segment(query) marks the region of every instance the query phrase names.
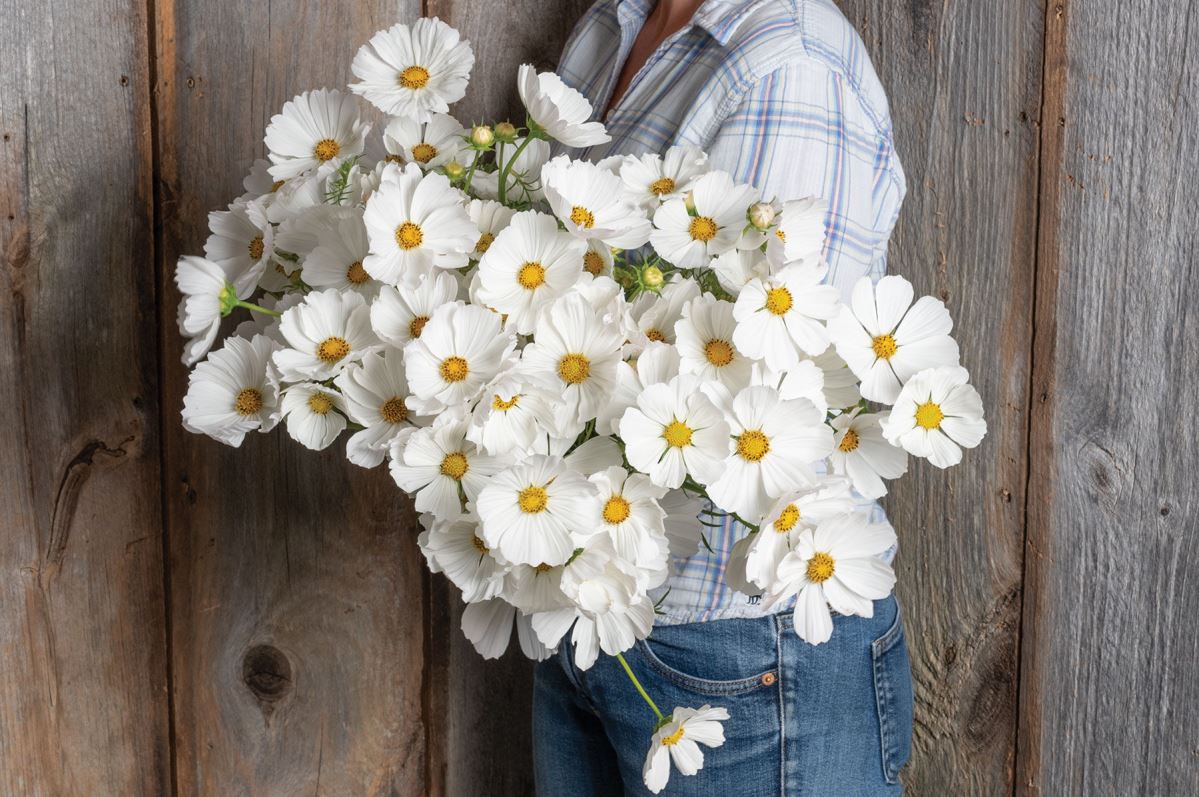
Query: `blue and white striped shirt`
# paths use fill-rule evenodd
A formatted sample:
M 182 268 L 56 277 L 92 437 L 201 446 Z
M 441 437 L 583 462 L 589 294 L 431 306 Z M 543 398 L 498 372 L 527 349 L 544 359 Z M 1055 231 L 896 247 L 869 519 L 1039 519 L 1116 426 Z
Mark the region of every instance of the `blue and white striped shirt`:
M 663 152 L 674 144 L 690 144 L 708 152 L 711 164 L 781 200 L 818 196 L 829 202 L 825 256 L 829 266 L 829 279 L 847 298 L 854 283 L 865 274 L 876 280 L 885 273 L 887 243 L 905 193 L 904 175 L 894 148 L 888 102 L 858 35 L 831 0 L 705 0 L 688 24 L 657 47 L 604 121 L 613 140 L 576 154 L 596 161 L 609 155 Z M 588 97 L 597 119 L 607 104 L 634 42 L 654 4 L 654 0 L 599 0 L 580 20 L 566 46 L 558 68 L 562 80 Z M 746 533 L 731 517 L 718 529 L 706 530 L 711 552 L 703 546 L 693 557 L 677 562 L 658 623 L 672 624 L 765 614 L 755 600 L 734 591 L 725 583 L 724 572 L 732 545 Z M 879 521 L 885 518 L 879 505 L 861 498 Z

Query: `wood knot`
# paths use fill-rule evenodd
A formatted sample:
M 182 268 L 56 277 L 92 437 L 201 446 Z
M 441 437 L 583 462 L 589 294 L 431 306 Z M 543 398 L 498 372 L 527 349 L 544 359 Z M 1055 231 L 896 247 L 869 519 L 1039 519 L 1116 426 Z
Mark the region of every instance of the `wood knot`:
M 293 685 L 291 664 L 286 655 L 278 649 L 269 645 L 258 645 L 246 652 L 242 664 L 242 680 L 265 710 L 285 697 L 291 690 Z

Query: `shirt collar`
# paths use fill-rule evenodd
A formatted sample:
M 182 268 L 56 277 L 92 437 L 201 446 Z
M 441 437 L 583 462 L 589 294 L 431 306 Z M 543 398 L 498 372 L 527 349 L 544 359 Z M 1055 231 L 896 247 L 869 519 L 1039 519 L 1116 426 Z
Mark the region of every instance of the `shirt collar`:
M 694 14 L 690 24 L 701 28 L 714 38 L 722 47 L 727 45 L 739 26 L 751 11 L 768 0 L 706 0 Z M 632 25 L 640 26 L 653 9 L 658 0 L 620 0 L 617 6 L 617 18 L 622 27 L 626 29 Z

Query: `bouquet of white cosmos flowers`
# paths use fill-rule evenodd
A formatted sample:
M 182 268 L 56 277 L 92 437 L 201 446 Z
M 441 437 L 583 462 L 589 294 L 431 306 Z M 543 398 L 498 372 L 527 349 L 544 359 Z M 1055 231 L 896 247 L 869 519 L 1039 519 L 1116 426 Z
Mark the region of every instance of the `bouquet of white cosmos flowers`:
M 824 280 L 825 205 L 817 200 L 776 203 L 707 164 L 706 154 L 688 147 L 591 163 L 551 154 L 551 142 L 581 148 L 609 140 L 587 101 L 554 75 L 521 66 L 517 85 L 528 115 L 524 125 L 464 126 L 446 112 L 464 93 L 474 54 L 456 31 L 435 18 L 378 32 L 355 56 L 351 89 L 308 91 L 286 103 L 265 131 L 269 161 L 256 162 L 235 202 L 211 215 L 204 257 L 183 256 L 177 269 L 185 364 L 194 365 L 182 412 L 185 427 L 230 445 L 280 424 L 302 445 L 323 450 L 348 431 L 345 454 L 357 466 L 386 466 L 421 514 L 420 546 L 433 572 L 442 572 L 462 591 L 464 632 L 485 658 L 503 654 L 515 630 L 522 651 L 537 660 L 568 643 L 581 670 L 592 666 L 601 652 L 618 658 L 658 720 L 647 727 L 646 785 L 659 792 L 674 766 L 688 776 L 703 767 L 703 746 L 723 744 L 726 709 L 706 706 L 660 713 L 621 655 L 652 630 L 656 606 L 674 559 L 695 553 L 707 526 L 729 513 L 751 530 L 729 570 L 734 587 L 794 612 L 796 633 L 815 645 L 830 638 L 832 612 L 866 616 L 891 591 L 895 577 L 882 555 L 896 542 L 893 530 L 854 512 L 851 491 L 876 499 L 906 468 L 909 454 L 947 468 L 985 435 L 981 401 L 961 366 L 946 307 L 897 276 L 858 283 L 847 306 Z M 213 351 L 227 315 L 250 311 Z M 388 116 L 374 137 L 364 100 Z

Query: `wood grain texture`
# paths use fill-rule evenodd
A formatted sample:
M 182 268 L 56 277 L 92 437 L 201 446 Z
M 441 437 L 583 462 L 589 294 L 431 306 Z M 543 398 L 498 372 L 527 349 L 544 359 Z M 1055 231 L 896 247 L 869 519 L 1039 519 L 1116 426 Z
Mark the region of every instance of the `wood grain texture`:
M 171 789 L 162 557 L 153 238 L 152 169 L 147 27 L 143 5 L 89 0 L 24 3 L 1 0 L 0 5 L 0 381 L 0 633 L 0 793 L 7 795 L 162 795 Z
M 1199 600 L 1199 505 L 1195 491 L 1199 452 L 1199 423 L 1193 410 L 1199 383 L 1199 332 L 1196 222 L 1199 198 L 1190 169 L 1199 140 L 1196 46 L 1199 42 L 1199 2 L 1074 0 L 1050 5 L 1047 42 L 1046 129 L 1036 331 L 1023 658 L 1018 793 L 1042 795 L 1140 794 L 1189 795 L 1199 790 L 1199 684 L 1195 676 L 1199 639 L 1194 607 Z
M 416 544 L 414 516 L 384 470 L 365 471 L 348 464 L 339 445 L 319 455 L 301 447 L 283 432 L 250 438 L 239 451 L 184 432 L 177 419 L 186 382 L 171 314 L 164 313 L 166 460 L 175 685 L 178 791 L 181 795 L 418 794 L 424 789 L 425 748 L 421 698 L 424 661 L 422 560 Z M 304 89 L 345 86 L 354 52 L 377 30 L 416 16 L 419 4 L 387 1 L 356 3 L 192 0 L 158 5 L 158 38 L 165 295 L 172 308 L 178 297 L 168 282 L 178 255 L 203 250 L 206 213 L 241 193 L 240 176 L 263 151 L 263 129 L 285 101 Z
M 1010 791 L 1015 747 L 1018 634 L 1020 614 L 1030 329 L 1037 198 L 1037 171 L 1044 7 L 1034 0 L 1005 3 L 841 0 L 841 7 L 861 33 L 890 98 L 896 143 L 908 179 L 908 194 L 891 243 L 889 270 L 911 279 L 919 292 L 943 297 L 956 320 L 963 361 L 984 399 L 989 427 L 988 438 L 955 468 L 943 472 L 915 459 L 886 504 L 900 540 L 897 568 L 916 690 L 915 752 L 903 778 L 912 794 L 1000 794 Z

